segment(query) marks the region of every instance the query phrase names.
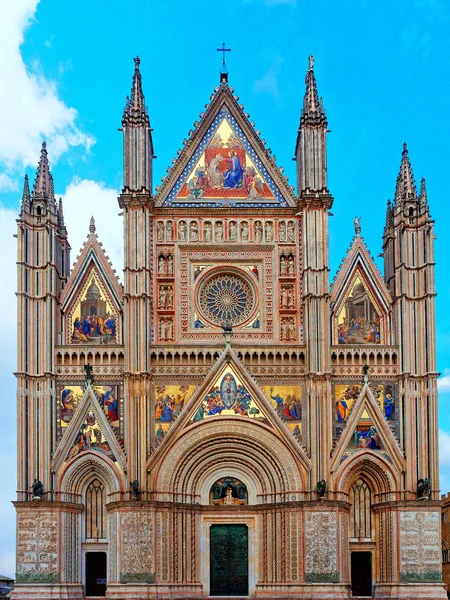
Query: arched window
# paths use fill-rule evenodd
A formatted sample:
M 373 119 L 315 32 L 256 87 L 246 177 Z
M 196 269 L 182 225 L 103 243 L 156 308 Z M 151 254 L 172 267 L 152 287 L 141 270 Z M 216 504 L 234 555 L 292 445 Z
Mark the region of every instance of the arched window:
M 350 493 L 350 501 L 351 505 L 350 514 L 350 538 L 372 538 L 371 511 L 371 491 L 369 486 L 362 478 L 358 478 L 352 486 Z
M 443 564 L 449 563 L 449 547 L 448 543 L 444 541 L 443 543 L 442 541 L 442 560 Z
M 85 509 L 85 539 L 104 539 L 107 537 L 106 514 L 105 506 L 106 500 L 106 494 L 104 486 L 98 479 L 94 479 L 89 485 L 86 490 Z

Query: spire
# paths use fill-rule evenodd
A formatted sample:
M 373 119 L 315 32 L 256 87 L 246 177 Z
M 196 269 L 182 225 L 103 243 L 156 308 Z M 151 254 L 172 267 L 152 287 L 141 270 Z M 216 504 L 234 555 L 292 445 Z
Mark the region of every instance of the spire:
M 326 116 L 322 101 L 318 94 L 317 85 L 314 72 L 314 57 L 311 53 L 309 57 L 309 67 L 305 78 L 306 88 L 301 116 L 301 121 L 312 119 L 315 120 L 326 120 Z
M 23 191 L 22 200 L 22 204 L 27 204 L 29 205 L 31 198 L 30 192 L 28 175 L 26 174 L 25 174 Z
M 397 178 L 395 194 L 395 204 L 399 204 L 404 200 L 410 199 L 415 200 L 417 197 L 417 192 L 414 178 L 408 153 L 407 144 L 404 142 L 403 147 L 401 165 L 399 174 Z
M 124 113 L 124 119 L 127 117 L 147 117 L 147 110 L 145 104 L 145 100 L 142 88 L 142 79 L 140 71 L 140 60 L 137 55 L 134 59 L 135 67 L 132 84 L 131 97 L 127 97 L 125 110 Z
M 93 216 L 91 216 L 89 229 L 89 233 L 92 235 L 95 234 L 96 230 L 95 220 Z
M 385 226 L 384 230 L 386 235 L 387 230 L 392 226 L 393 222 L 393 208 L 390 199 L 388 199 L 387 202 L 386 213 Z
M 421 182 L 421 184 L 419 196 L 419 200 L 420 208 L 425 210 L 428 206 L 427 194 L 426 187 L 426 182 L 424 177 L 422 177 Z
M 33 189 L 33 197 L 40 197 L 46 199 L 53 198 L 53 183 L 49 165 L 45 140 L 42 144 L 41 153 Z

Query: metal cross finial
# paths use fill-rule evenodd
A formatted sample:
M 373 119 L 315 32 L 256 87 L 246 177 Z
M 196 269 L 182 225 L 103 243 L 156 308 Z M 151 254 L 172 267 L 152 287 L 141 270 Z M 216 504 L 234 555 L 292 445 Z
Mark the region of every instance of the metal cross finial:
M 225 52 L 231 52 L 231 48 L 227 48 L 226 49 L 225 44 L 224 41 L 222 44 L 222 48 L 217 48 L 216 51 L 218 52 L 222 52 L 223 56 L 222 67 L 226 66 L 225 65 Z

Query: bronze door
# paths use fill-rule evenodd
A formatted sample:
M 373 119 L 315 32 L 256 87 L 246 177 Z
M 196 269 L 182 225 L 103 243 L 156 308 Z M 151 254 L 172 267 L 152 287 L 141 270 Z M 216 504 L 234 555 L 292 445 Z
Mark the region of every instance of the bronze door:
M 246 525 L 211 525 L 210 530 L 210 596 L 248 596 L 248 529 Z

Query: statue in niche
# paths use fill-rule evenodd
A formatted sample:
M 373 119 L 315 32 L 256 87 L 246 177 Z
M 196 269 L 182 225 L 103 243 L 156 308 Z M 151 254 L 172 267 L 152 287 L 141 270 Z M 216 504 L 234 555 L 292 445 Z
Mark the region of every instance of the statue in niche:
M 170 254 L 169 253 L 167 260 L 167 272 L 169 275 L 173 275 L 174 272 L 173 267 L 173 256 Z
M 223 225 L 222 221 L 219 221 L 215 223 L 215 241 L 218 242 L 222 242 L 223 240 Z
M 272 242 L 273 240 L 273 231 L 274 233 L 273 227 L 273 223 L 269 221 L 269 222 L 266 223 L 265 230 L 265 236 L 266 242 Z
M 418 480 L 417 489 L 417 498 L 420 499 L 429 499 L 431 495 L 431 482 L 430 478 L 423 478 L 425 479 L 420 479 Z
M 158 221 L 157 226 L 157 241 L 159 242 L 163 242 L 164 240 L 164 224 L 162 221 Z
M 161 310 L 166 308 L 167 300 L 167 288 L 164 286 L 160 286 L 159 290 L 158 299 L 158 306 Z
M 296 337 L 296 333 L 295 320 L 294 318 L 285 318 L 281 320 L 280 332 L 280 336 L 282 341 L 294 341 Z
M 199 233 L 198 224 L 195 220 L 190 223 L 190 241 L 195 242 L 199 241 Z
M 166 264 L 164 255 L 161 254 L 158 259 L 158 274 L 165 274 L 165 273 L 166 267 L 165 269 Z
M 286 259 L 284 255 L 282 255 L 280 259 L 280 276 L 286 276 L 287 274 L 287 266 Z
M 184 221 L 180 221 L 178 225 L 178 237 L 179 241 L 186 241 L 186 222 Z
M 249 237 L 249 227 L 247 222 L 245 221 L 241 223 L 240 231 L 241 237 L 241 241 L 245 242 L 248 241 Z
M 280 298 L 280 304 L 281 308 L 287 308 L 288 303 L 287 296 L 287 286 L 283 286 L 281 287 Z
M 234 501 L 232 493 L 232 488 L 230 487 L 228 487 L 226 491 L 224 500 L 224 504 L 229 505 L 234 504 Z
M 166 225 L 166 237 L 167 241 L 173 241 L 173 223 L 172 221 L 168 221 Z
M 43 494 L 44 494 L 44 488 L 42 482 L 38 479 L 36 478 L 33 483 L 31 487 L 33 495 L 32 498 L 35 499 L 41 499 Z
M 324 499 L 326 491 L 326 481 L 324 480 L 322 480 L 318 482 L 316 487 L 317 491 L 317 495 L 319 499 Z
M 231 221 L 229 225 L 229 240 L 234 242 L 237 241 L 237 224 L 235 221 Z
M 290 243 L 295 243 L 295 224 L 291 221 L 289 221 L 287 227 L 287 241 Z
M 287 263 L 288 269 L 288 274 L 290 275 L 294 275 L 295 271 L 294 260 L 294 258 L 292 254 L 288 256 L 288 265 Z
M 261 221 L 256 221 L 254 225 L 254 241 L 258 243 L 262 241 L 262 234 L 263 232 L 262 225 Z
M 166 297 L 166 308 L 171 309 L 173 309 L 173 288 L 172 286 L 168 286 L 166 292 L 167 296 Z
M 208 243 L 212 241 L 212 226 L 211 222 L 207 221 L 204 223 L 203 230 L 203 240 Z
M 137 479 L 129 483 L 130 484 L 131 492 L 134 500 L 139 500 L 140 498 L 140 487 L 139 482 Z
M 282 220 L 279 224 L 279 230 L 278 228 L 279 234 L 279 241 L 281 242 L 285 242 L 286 240 L 286 223 L 283 221 Z

